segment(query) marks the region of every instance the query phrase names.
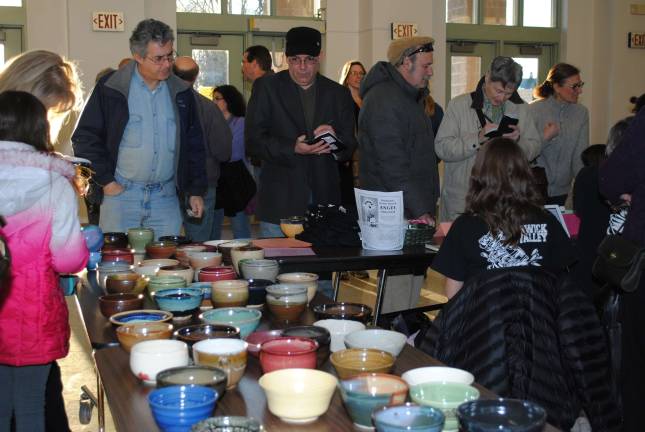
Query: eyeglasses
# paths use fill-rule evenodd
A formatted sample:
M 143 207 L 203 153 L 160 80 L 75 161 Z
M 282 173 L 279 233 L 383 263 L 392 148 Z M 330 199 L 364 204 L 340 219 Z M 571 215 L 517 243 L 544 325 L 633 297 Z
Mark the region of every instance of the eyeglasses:
M 351 76 L 361 77 L 365 76 L 365 72 L 359 71 L 350 71 L 349 74 Z
M 309 66 L 310 66 L 314 65 L 318 63 L 318 57 L 308 56 L 300 57 L 296 56 L 292 56 L 287 58 L 289 65 L 294 66 L 298 66 L 303 64 Z
M 410 57 L 416 54 L 424 52 L 432 52 L 434 51 L 432 42 L 427 44 L 425 44 L 408 54 L 407 57 Z
M 224 97 L 220 96 L 215 96 L 214 95 L 213 100 L 217 101 L 224 100 Z
M 176 51 L 172 51 L 170 54 L 157 56 L 149 57 L 145 57 L 153 63 L 157 65 L 161 65 L 165 61 L 169 62 L 170 63 L 174 63 L 176 56 Z
M 583 88 L 585 84 L 585 82 L 584 81 L 580 81 L 580 82 L 572 84 L 564 85 L 562 86 L 570 88 L 573 90 L 579 90 Z

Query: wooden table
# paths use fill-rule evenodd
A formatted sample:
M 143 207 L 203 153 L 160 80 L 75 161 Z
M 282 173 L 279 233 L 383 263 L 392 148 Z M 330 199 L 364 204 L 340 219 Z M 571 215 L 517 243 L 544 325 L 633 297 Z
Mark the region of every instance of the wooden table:
M 424 274 L 431 263 L 436 253 L 427 249 L 422 245 L 409 247 L 396 251 L 379 251 L 367 250 L 356 247 L 314 247 L 315 256 L 266 257 L 277 260 L 280 266 L 280 272 L 336 272 L 333 284 L 334 288 L 334 300 L 337 299 L 340 283 L 340 271 L 378 270 L 377 296 L 372 322 L 375 326 L 380 314 L 386 287 L 388 273 L 400 269 L 414 269 L 417 273 Z M 433 305 L 422 309 L 427 310 L 434 310 L 442 305 Z

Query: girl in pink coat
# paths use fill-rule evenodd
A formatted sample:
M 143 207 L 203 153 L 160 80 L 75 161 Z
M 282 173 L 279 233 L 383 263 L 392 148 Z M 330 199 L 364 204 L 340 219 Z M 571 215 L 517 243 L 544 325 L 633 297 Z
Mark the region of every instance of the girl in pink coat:
M 80 228 L 77 199 L 72 183 L 75 171 L 71 164 L 52 154 L 46 109 L 37 98 L 26 92 L 8 91 L 0 94 L 0 215 L 4 216 L 7 223 L 0 231 L 7 239 L 12 258 L 8 278 L 0 295 L 0 381 L 3 387 L 0 393 L 0 431 L 8 430 L 12 415 L 16 418 L 16 431 L 44 431 L 45 387 L 51 363 L 68 354 L 70 332 L 67 307 L 58 282 L 58 273 L 72 273 L 80 271 L 86 264 L 88 253 Z

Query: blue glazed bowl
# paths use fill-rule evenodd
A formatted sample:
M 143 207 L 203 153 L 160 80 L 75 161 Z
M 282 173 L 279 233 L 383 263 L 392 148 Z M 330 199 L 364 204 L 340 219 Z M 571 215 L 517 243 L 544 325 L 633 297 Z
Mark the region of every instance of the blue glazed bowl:
M 219 396 L 217 392 L 211 388 L 200 386 L 169 386 L 152 391 L 148 396 L 148 400 L 154 419 L 161 430 L 169 432 L 189 432 L 194 424 L 211 416 L 215 406 L 216 401 Z
M 173 314 L 167 311 L 151 310 L 144 309 L 138 310 L 126 311 L 114 314 L 109 319 L 111 323 L 118 326 L 120 325 L 137 323 L 158 322 L 165 322 L 169 321 L 173 318 Z
M 248 285 L 249 291 L 248 305 L 260 305 L 265 303 L 266 293 L 266 287 L 275 284 L 271 281 L 266 279 L 247 279 L 249 286 Z
M 445 418 L 441 410 L 427 406 L 422 406 L 410 403 L 397 406 L 386 406 L 375 410 L 372 414 L 372 420 L 378 432 L 422 431 L 425 432 L 441 432 L 443 427 Z
M 232 325 L 240 329 L 240 336 L 243 340 L 258 327 L 262 314 L 259 310 L 240 307 L 233 307 L 229 308 L 218 308 L 207 311 L 201 314 L 200 317 L 205 323 L 212 324 L 225 324 Z
M 201 290 L 203 295 L 203 299 L 211 299 L 212 283 L 210 282 L 195 282 L 188 285 L 188 288 L 192 288 L 199 289 Z
M 457 409 L 457 416 L 460 425 L 470 432 L 535 432 L 542 431 L 546 421 L 546 411 L 538 405 L 528 401 L 513 399 L 498 399 L 496 400 L 478 400 L 461 404 Z
M 168 311 L 176 315 L 185 315 L 191 313 L 200 306 L 203 298 L 203 294 L 201 289 L 193 288 L 171 288 L 156 291 L 152 294 L 155 300 L 161 310 Z

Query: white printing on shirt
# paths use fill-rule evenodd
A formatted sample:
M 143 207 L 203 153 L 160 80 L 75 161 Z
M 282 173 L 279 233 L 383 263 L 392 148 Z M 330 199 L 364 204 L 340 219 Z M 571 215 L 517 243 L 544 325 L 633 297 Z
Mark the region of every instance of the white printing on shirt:
M 479 239 L 478 243 L 482 251 L 480 255 L 488 261 L 487 269 L 503 268 L 525 266 L 541 266 L 542 257 L 537 249 L 533 249 L 530 256 L 519 246 L 505 245 L 502 243 L 506 239 L 501 231 L 494 238 L 490 231 Z M 529 243 L 546 243 L 548 232 L 546 228 L 546 224 L 527 224 L 522 226 L 522 234 L 520 240 L 520 244 Z

